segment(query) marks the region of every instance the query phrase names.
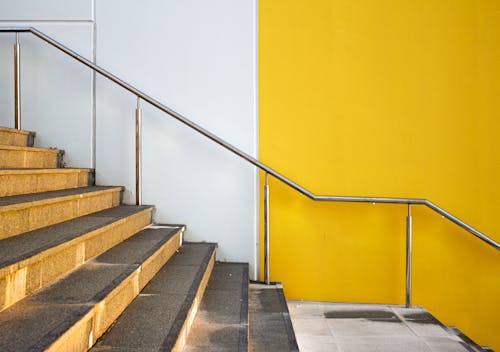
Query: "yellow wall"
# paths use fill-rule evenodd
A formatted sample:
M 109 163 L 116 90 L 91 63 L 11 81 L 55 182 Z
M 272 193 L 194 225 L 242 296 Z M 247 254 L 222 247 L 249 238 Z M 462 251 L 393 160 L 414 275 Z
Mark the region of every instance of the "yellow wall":
M 317 194 L 423 197 L 431 200 L 496 239 L 500 241 L 500 25 L 500 0 L 403 0 L 260 0 L 259 5 L 260 159 Z M 287 297 L 293 299 L 398 303 L 404 303 L 405 207 L 392 205 L 315 203 L 271 179 L 271 279 L 283 282 Z M 424 306 L 445 323 L 457 326 L 480 343 L 500 350 L 500 253 L 427 209 L 416 207 L 414 211 L 414 303 Z

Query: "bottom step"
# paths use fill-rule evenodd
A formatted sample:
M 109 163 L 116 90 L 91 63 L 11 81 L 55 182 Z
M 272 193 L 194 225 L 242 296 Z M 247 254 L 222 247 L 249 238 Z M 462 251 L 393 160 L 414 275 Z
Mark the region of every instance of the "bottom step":
M 467 345 L 469 352 L 494 352 L 490 347 L 484 346 L 480 346 L 476 343 L 470 338 L 461 331 L 461 330 L 454 326 L 448 326 L 447 329 L 449 332 L 457 336 Z
M 167 262 L 118 319 L 115 323 L 97 343 L 92 351 L 179 351 L 183 349 L 189 329 L 210 276 L 214 263 L 216 245 L 204 243 L 184 243 L 177 253 Z
M 184 352 L 216 351 L 225 352 L 243 352 L 248 351 L 248 264 L 236 263 L 216 263 L 206 291 L 195 319 Z
M 280 352 L 299 351 L 287 304 L 281 283 L 271 285 L 255 284 L 251 284 L 249 290 L 249 350 L 254 352 L 267 351 Z

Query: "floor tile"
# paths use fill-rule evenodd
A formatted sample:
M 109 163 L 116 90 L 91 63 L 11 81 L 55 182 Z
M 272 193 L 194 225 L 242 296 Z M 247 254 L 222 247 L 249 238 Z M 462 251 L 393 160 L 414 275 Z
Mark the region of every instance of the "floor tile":
M 304 318 L 301 317 L 297 318 L 292 318 L 292 323 L 295 333 L 298 334 L 316 336 L 331 336 L 331 334 L 327 323 L 327 319 L 321 318 Z
M 338 348 L 334 338 L 331 336 L 320 336 L 300 335 L 296 335 L 296 336 L 300 351 L 329 352 L 341 352 Z
M 415 335 L 405 324 L 391 321 L 371 321 L 363 319 L 327 319 L 327 323 L 334 337 L 369 336 L 413 336 Z

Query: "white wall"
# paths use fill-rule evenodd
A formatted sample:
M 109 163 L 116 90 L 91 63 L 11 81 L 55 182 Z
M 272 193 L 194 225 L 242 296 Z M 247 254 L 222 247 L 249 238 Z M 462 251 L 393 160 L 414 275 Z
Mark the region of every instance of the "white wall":
M 95 57 L 98 64 L 248 153 L 257 156 L 256 61 L 256 0 L 215 0 L 210 2 L 199 0 L 147 0 L 139 2 L 130 0 L 83 0 L 67 2 L 56 0 L 44 2 L 43 9 L 29 10 L 41 2 L 35 0 L 13 1 L 0 0 L 0 25 L 33 25 L 89 58 Z M 160 222 L 183 223 L 188 226 L 186 240 L 219 242 L 218 260 L 250 262 L 252 270 L 256 270 L 258 227 L 258 182 L 256 170 L 218 146 L 144 103 L 143 120 L 143 195 L 144 203 L 156 205 L 155 221 Z M 93 75 L 76 63 L 37 43 L 36 39 L 23 35 L 22 62 L 23 98 L 23 127 L 36 130 L 38 146 L 63 146 L 67 153 L 66 159 L 71 166 L 89 166 L 92 160 L 91 133 L 93 126 Z M 96 77 L 96 171 L 98 184 L 126 185 L 125 202 L 132 202 L 134 198 L 134 121 L 135 97 L 103 78 Z M 12 35 L 1 35 L 0 40 L 0 107 L 1 125 L 12 125 L 12 104 L 11 55 Z
M 20 33 L 21 55 L 21 97 L 22 129 L 37 131 L 36 146 L 47 147 L 57 147 L 66 151 L 65 161 L 69 165 L 77 167 L 89 167 L 91 163 L 92 95 L 92 73 L 70 58 L 29 34 Z M 94 50 L 92 1 L 88 0 L 77 0 L 70 6 L 64 6 L 61 0 L 44 1 L 40 10 L 40 2 L 24 0 L 18 1 L 0 0 L 0 26 L 7 27 L 20 26 L 32 26 L 55 38 L 87 58 L 92 59 Z M 13 45 L 15 41 L 15 34 L 0 34 L 0 125 L 14 127 L 13 99 Z

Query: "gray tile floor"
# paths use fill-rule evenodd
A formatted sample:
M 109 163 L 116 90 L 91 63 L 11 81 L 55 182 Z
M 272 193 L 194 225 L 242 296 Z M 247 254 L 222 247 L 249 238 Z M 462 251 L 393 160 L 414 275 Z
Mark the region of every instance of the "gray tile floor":
M 431 352 L 435 351 L 444 352 L 467 352 L 468 350 L 460 338 L 449 332 L 422 308 L 415 308 L 407 309 L 402 306 L 334 303 L 289 300 L 288 305 L 292 322 L 299 347 L 301 352 L 394 352 Z

